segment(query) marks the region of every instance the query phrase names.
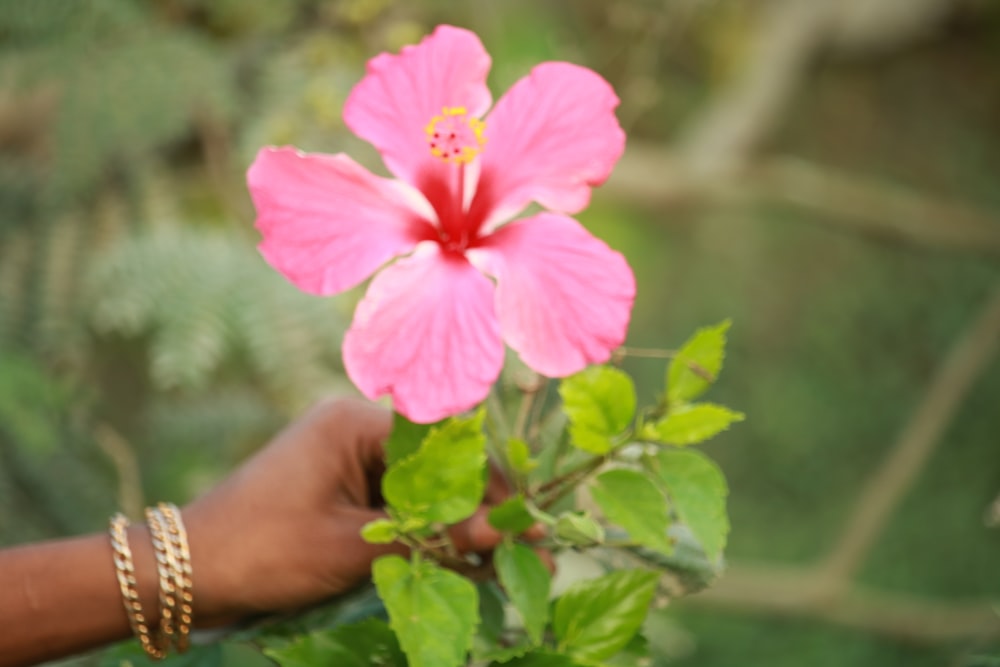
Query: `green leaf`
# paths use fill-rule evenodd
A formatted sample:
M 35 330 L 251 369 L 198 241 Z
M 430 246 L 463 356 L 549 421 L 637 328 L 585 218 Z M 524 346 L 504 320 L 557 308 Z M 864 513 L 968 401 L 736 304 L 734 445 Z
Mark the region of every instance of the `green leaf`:
M 539 466 L 538 461 L 531 457 L 531 451 L 527 443 L 523 439 L 513 438 L 508 441 L 507 446 L 507 459 L 512 469 L 516 472 L 523 474 L 529 474 Z
M 398 413 L 393 413 L 393 429 L 384 444 L 387 464 L 391 465 L 418 451 L 422 442 L 434 426 L 438 426 L 442 423 L 434 424 L 420 424 L 412 422 Z
M 481 429 L 485 412 L 481 410 L 468 419 L 453 418 L 432 429 L 419 450 L 389 468 L 382 480 L 383 495 L 390 507 L 403 516 L 417 516 L 430 522 L 455 523 L 469 517 L 477 508 L 485 490 L 484 471 L 486 462 L 485 439 Z
M 669 532 L 669 536 L 672 541 L 673 552 L 669 555 L 644 547 L 627 548 L 629 552 L 639 561 L 662 572 L 664 580 L 673 597 L 680 597 L 701 591 L 714 583 L 723 572 L 724 566 L 721 558 L 709 560 L 700 544 L 696 541 L 689 527 L 680 523 L 674 523 Z M 609 538 L 616 537 L 616 528 L 608 531 Z
M 640 629 L 656 590 L 659 575 L 654 572 L 639 570 L 617 571 L 594 580 L 582 582 L 570 588 L 556 602 L 553 615 L 553 628 L 560 647 L 575 658 L 587 661 L 598 661 L 611 657 L 627 645 L 632 638 Z
M 527 634 L 536 645 L 541 641 L 543 631 L 548 620 L 548 601 L 551 583 L 551 575 L 536 553 L 530 548 L 522 544 L 511 542 L 504 542 L 494 552 L 494 562 L 498 577 L 511 602 L 520 614 Z
M 659 475 L 665 485 L 674 508 L 682 522 L 688 526 L 710 559 L 716 559 L 723 550 L 729 530 L 729 523 L 725 506 L 728 489 L 724 475 L 715 463 L 696 450 L 665 450 L 660 452 L 655 459 Z
M 374 664 L 389 667 L 406 667 L 406 662 L 395 636 L 383 621 L 370 619 L 360 623 L 340 626 L 333 629 L 298 636 L 294 642 L 279 648 L 265 648 L 264 653 L 283 667 L 314 667 L 318 665 L 336 665 L 340 667 L 369 667 Z
M 699 329 L 681 348 L 669 366 L 667 373 L 667 398 L 670 403 L 689 401 L 704 393 L 717 378 L 722 367 L 725 354 L 726 334 L 731 325 L 731 320 L 727 319 L 717 325 Z
M 192 645 L 188 651 L 182 654 L 173 653 L 160 661 L 151 660 L 136 641 L 129 641 L 120 644 L 103 653 L 100 658 L 99 667 L 273 667 L 273 662 L 260 653 L 251 643 L 231 641 L 200 645 Z M 387 667 L 397 667 L 396 663 L 387 663 Z M 345 667 L 353 667 L 353 663 L 347 663 Z
M 565 654 L 543 650 L 540 651 L 528 653 L 514 659 L 504 662 L 499 661 L 493 664 L 502 664 L 506 667 L 584 667 L 579 663 L 575 662 L 570 656 Z
M 504 607 L 505 601 L 499 588 L 495 581 L 488 581 L 477 584 L 479 603 L 479 612 L 480 622 L 477 628 L 477 632 L 479 636 L 493 644 L 498 643 L 503 634 L 505 623 L 505 612 Z
M 605 535 L 603 527 L 588 514 L 584 512 L 566 512 L 559 516 L 555 524 L 554 531 L 556 539 L 572 546 L 585 547 L 600 544 L 604 541 Z
M 681 405 L 671 409 L 668 415 L 656 423 L 649 425 L 644 434 L 666 444 L 682 446 L 703 442 L 728 429 L 732 423 L 743 421 L 746 417 L 743 413 L 731 410 L 725 406 L 709 403 L 698 403 L 700 404 Z
M 604 472 L 596 479 L 591 487 L 592 496 L 609 520 L 625 529 L 634 541 L 666 554 L 672 552 L 672 546 L 667 536 L 669 517 L 666 498 L 657 486 L 646 475 L 632 470 L 618 469 Z
M 624 431 L 632 421 L 636 410 L 636 397 L 634 385 L 630 377 L 620 370 L 606 366 L 592 366 L 577 374 L 565 379 L 560 386 L 560 392 L 564 405 L 564 410 L 569 419 L 571 442 L 578 448 L 597 454 L 606 454 L 613 446 L 611 439 Z
M 476 588 L 468 579 L 425 560 L 410 562 L 398 556 L 390 555 L 376 560 L 373 566 L 373 579 L 390 617 L 390 624 L 398 639 L 411 667 L 458 667 L 464 664 L 478 620 L 478 597 Z
M 509 498 L 491 509 L 488 515 L 488 520 L 491 525 L 498 530 L 518 534 L 522 533 L 535 524 L 536 520 L 527 507 L 524 497 L 520 495 L 516 495 Z
M 633 637 L 625 647 L 612 658 L 606 661 L 602 667 L 636 667 L 637 665 L 650 664 L 652 659 L 649 643 L 644 634 L 640 632 L 633 636 Z
M 367 542 L 375 544 L 386 544 L 395 541 L 399 534 L 397 523 L 389 519 L 382 518 L 374 520 L 366 524 L 362 527 L 361 534 L 362 538 Z

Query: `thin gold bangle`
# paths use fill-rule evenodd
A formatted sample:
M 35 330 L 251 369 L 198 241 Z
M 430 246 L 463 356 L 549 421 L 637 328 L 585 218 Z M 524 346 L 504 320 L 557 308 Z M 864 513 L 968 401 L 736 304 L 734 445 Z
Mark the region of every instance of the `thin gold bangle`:
M 180 511 L 176 506 L 170 503 L 159 503 L 157 509 L 165 520 L 173 553 L 178 566 L 175 570 L 176 606 L 174 617 L 176 628 L 176 645 L 179 652 L 183 652 L 188 648 L 190 631 L 193 620 L 193 586 L 191 558 L 187 535 Z
M 122 513 L 117 513 L 111 518 L 109 530 L 113 551 L 113 560 L 125 610 L 133 633 L 139 641 L 145 653 L 155 660 L 159 660 L 165 657 L 166 653 L 162 644 L 162 639 L 153 636 L 150 631 L 139 598 L 132 554 L 128 544 L 126 529 L 129 524 L 128 520 Z
M 165 647 L 176 641 L 176 630 L 174 624 L 176 605 L 175 573 L 179 570 L 167 533 L 166 522 L 158 511 L 153 508 L 147 508 L 145 513 L 155 553 L 157 571 L 159 582 L 160 623 L 159 632 Z

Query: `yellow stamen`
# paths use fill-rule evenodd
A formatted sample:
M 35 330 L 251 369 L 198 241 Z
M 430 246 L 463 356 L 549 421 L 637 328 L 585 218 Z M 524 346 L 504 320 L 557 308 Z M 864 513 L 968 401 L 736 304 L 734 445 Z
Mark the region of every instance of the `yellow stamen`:
M 477 118 L 469 117 L 464 107 L 444 107 L 441 114 L 434 116 L 425 128 L 431 153 L 445 161 L 463 164 L 472 161 L 481 151 L 487 139 L 484 135 L 485 123 Z

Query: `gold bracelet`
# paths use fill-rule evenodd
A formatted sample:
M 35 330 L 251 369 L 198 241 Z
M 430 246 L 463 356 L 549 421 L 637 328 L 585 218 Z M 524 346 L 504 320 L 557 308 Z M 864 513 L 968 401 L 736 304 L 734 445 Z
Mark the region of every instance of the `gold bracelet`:
M 179 652 L 184 652 L 188 647 L 193 615 L 193 587 L 191 558 L 187 535 L 180 511 L 175 505 L 168 503 L 159 503 L 157 509 L 165 521 L 168 531 L 173 554 L 178 566 L 174 571 L 175 577 L 174 582 L 176 590 L 174 619 L 176 626 L 176 645 Z
M 109 531 L 114 552 L 113 559 L 126 613 L 133 633 L 137 638 L 146 654 L 156 660 L 164 658 L 166 654 L 161 638 L 154 637 L 150 631 L 139 598 L 132 555 L 127 538 L 126 529 L 129 524 L 128 519 L 119 512 L 111 519 Z
M 147 508 L 145 514 L 155 552 L 156 563 L 159 585 L 160 621 L 159 633 L 165 647 L 176 641 L 176 632 L 173 621 L 176 607 L 175 573 L 179 571 L 166 530 L 166 522 L 160 513 L 153 508 Z

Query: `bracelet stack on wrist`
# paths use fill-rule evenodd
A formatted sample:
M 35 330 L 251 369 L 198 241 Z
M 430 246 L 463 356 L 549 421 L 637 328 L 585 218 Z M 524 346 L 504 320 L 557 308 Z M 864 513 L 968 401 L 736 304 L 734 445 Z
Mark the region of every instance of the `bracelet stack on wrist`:
M 174 504 L 161 503 L 146 509 L 146 517 L 155 552 L 159 587 L 160 624 L 154 631 L 150 629 L 139 598 L 133 560 L 126 533 L 128 519 L 120 513 L 112 517 L 110 524 L 111 543 L 114 550 L 114 563 L 126 613 L 133 632 L 147 655 L 156 660 L 164 658 L 172 645 L 180 652 L 187 650 L 192 622 L 192 605 L 193 599 L 191 561 L 186 532 L 178 509 Z

